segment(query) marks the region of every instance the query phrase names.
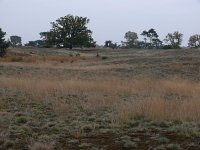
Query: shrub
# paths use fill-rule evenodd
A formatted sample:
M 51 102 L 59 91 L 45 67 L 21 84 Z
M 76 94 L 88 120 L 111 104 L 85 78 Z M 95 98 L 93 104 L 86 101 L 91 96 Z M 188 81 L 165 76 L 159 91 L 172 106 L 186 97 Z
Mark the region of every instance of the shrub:
M 157 142 L 160 144 L 165 144 L 169 143 L 170 140 L 167 138 L 165 137 L 161 137 L 157 139 Z
M 24 124 L 27 123 L 27 118 L 23 117 L 18 117 L 16 120 L 16 122 L 20 124 Z
M 170 45 L 165 45 L 164 44 L 163 49 L 172 49 L 172 46 Z
M 103 60 L 107 59 L 109 57 L 103 56 L 102 59 Z

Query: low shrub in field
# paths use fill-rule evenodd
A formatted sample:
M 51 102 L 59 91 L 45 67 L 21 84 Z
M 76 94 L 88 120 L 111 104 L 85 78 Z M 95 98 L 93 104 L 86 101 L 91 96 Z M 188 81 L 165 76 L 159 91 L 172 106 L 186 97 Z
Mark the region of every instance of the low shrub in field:
M 20 116 L 22 117 L 17 117 L 16 119 L 16 123 L 20 124 L 24 124 L 28 122 L 26 121 L 28 121 L 26 117 Z

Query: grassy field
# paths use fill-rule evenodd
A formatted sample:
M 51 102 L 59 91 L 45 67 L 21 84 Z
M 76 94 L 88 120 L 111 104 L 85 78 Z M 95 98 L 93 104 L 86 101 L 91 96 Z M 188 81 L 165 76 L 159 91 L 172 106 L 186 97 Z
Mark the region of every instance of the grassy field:
M 6 57 L 0 59 L 0 150 L 13 149 L 47 150 L 60 149 L 72 150 L 77 149 L 100 150 L 120 150 L 125 149 L 148 150 L 200 150 L 200 50 L 189 49 L 181 50 L 130 50 L 88 49 L 83 50 L 79 49 L 75 50 L 55 49 L 32 49 L 9 49 Z

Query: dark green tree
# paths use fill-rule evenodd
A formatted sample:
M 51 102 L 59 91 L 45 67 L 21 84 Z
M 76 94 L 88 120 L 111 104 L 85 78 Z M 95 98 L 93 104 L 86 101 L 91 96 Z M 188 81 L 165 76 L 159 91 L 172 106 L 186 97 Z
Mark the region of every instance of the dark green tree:
M 124 38 L 127 40 L 124 42 L 122 42 L 122 46 L 123 45 L 127 48 L 136 48 L 138 43 L 138 37 L 137 33 L 129 31 L 126 33 L 125 34 Z
M 156 31 L 154 31 L 156 30 L 152 28 L 147 31 L 146 30 L 141 33 L 142 36 L 144 36 L 144 48 L 160 48 L 162 46 L 162 42 L 163 41 L 159 40 L 158 36 L 159 37 Z
M 45 44 L 43 40 L 37 40 L 35 41 L 30 41 L 26 44 L 25 45 L 25 46 L 38 47 L 42 47 L 40 48 L 45 47 Z
M 183 34 L 177 31 L 173 33 L 168 33 L 164 41 L 167 43 L 167 46 L 172 48 L 176 49 L 180 48 L 183 38 Z
M 10 43 L 12 47 L 18 47 L 22 46 L 22 38 L 20 36 L 14 35 L 12 36 L 10 36 Z
M 143 37 L 144 35 L 144 41 L 147 42 L 148 35 L 148 31 L 144 30 L 141 34 Z
M 200 35 L 196 34 L 197 35 L 192 35 L 189 39 L 189 41 L 188 46 L 192 48 L 199 48 L 200 46 Z
M 2 57 L 6 54 L 6 50 L 9 46 L 9 42 L 5 41 L 5 37 L 6 33 L 5 31 L 4 33 L 0 27 L 0 57 Z
M 115 49 L 119 47 L 118 46 L 117 43 L 113 43 L 111 40 L 107 40 L 106 42 L 105 40 L 105 44 L 104 47 L 109 48 Z
M 48 47 L 47 48 L 55 46 L 55 45 L 58 47 L 59 47 L 60 44 L 57 45 L 55 44 L 58 43 L 59 43 L 58 38 L 56 41 L 56 32 L 50 31 L 48 32 L 41 32 L 40 35 L 42 39 L 42 40 L 44 43 L 44 47 Z
M 52 22 L 52 29 L 48 32 L 44 32 L 40 33 L 47 46 L 52 46 L 63 47 L 72 49 L 74 47 L 95 47 L 95 43 L 92 37 L 92 31 L 88 29 L 87 24 L 88 24 L 90 20 L 88 18 L 84 17 L 75 16 L 71 15 L 67 15 L 67 16 L 57 19 L 56 22 Z
M 105 40 L 105 44 L 104 47 L 109 48 L 112 43 L 112 41 L 111 40 L 107 40 L 106 42 Z
M 36 47 L 36 42 L 34 41 L 29 41 L 29 42 L 25 44 L 25 46 Z
M 152 48 L 157 48 L 158 49 L 163 47 L 163 43 L 160 39 L 156 38 L 154 39 L 152 39 Z
M 151 47 L 153 45 L 153 41 L 156 41 L 158 38 L 159 37 L 156 31 L 154 30 L 156 29 L 151 28 L 148 32 L 148 38 L 149 36 Z

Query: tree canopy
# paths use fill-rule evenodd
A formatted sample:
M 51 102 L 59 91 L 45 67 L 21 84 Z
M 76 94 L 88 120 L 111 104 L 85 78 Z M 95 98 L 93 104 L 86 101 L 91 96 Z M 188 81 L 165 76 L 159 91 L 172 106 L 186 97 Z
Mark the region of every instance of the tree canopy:
M 69 48 L 71 49 L 74 47 L 94 47 L 96 43 L 94 41 L 92 37 L 92 31 L 88 29 L 87 24 L 88 24 L 90 20 L 88 18 L 84 17 L 75 16 L 71 15 L 67 15 L 67 16 L 57 19 L 56 21 L 51 23 L 52 24 L 52 28 L 50 31 L 46 32 L 41 32 L 40 34 L 44 41 L 45 41 L 46 45 L 47 46 L 51 47 L 52 46 Z
M 117 43 L 113 43 L 111 40 L 107 40 L 106 42 L 105 40 L 105 44 L 104 47 L 109 48 L 110 48 L 114 49 L 118 47 Z
M 197 35 L 192 35 L 189 39 L 189 41 L 188 46 L 192 48 L 199 48 L 200 46 L 200 35 L 196 34 Z
M 173 32 L 175 33 L 168 33 L 165 39 L 165 41 L 170 47 L 171 45 L 171 48 L 177 49 L 178 47 L 179 49 L 183 40 L 183 34 L 177 31 Z
M 12 47 L 17 47 L 22 46 L 22 38 L 20 36 L 14 35 L 12 36 L 10 36 L 10 43 Z
M 144 42 L 141 44 L 145 46 L 142 48 L 161 48 L 162 46 L 162 42 L 163 41 L 159 40 L 158 36 L 159 37 L 156 31 L 154 31 L 156 30 L 152 28 L 147 31 L 145 29 L 141 34 L 144 38 Z
M 25 46 L 36 47 L 40 47 L 41 48 L 45 47 L 45 44 L 43 40 L 37 40 L 35 41 L 29 41 L 29 42 L 25 44 Z
M 138 37 L 137 33 L 129 31 L 127 33 L 126 31 L 124 38 L 127 40 L 124 42 L 122 42 L 123 45 L 128 48 L 136 48 L 138 43 Z

